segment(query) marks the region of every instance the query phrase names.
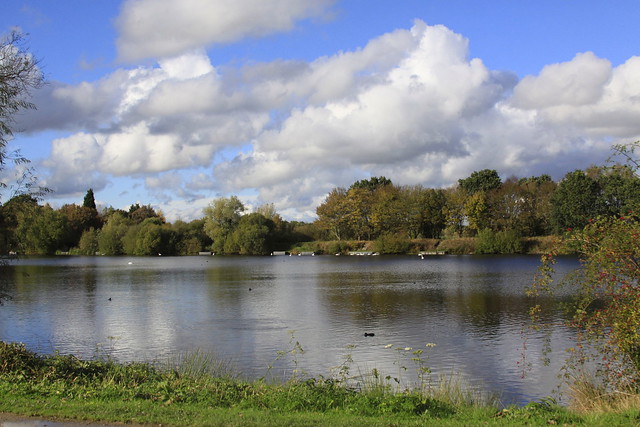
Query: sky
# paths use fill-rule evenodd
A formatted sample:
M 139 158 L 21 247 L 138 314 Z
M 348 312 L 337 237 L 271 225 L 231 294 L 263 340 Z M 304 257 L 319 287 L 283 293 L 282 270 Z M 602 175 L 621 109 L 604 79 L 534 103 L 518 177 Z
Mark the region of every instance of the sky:
M 397 184 L 444 188 L 480 169 L 496 169 L 503 179 L 548 174 L 558 180 L 571 171 L 606 162 L 612 145 L 640 140 L 640 2 L 636 0 L 599 1 L 591 0 L 127 0 L 0 0 L 0 34 L 17 29 L 28 35 L 28 49 L 37 57 L 48 84 L 31 95 L 37 109 L 16 116 L 16 135 L 9 145 L 30 159 L 42 183 L 55 191 L 44 200 L 56 208 L 66 203 L 81 204 L 85 193 L 92 187 L 98 206 L 128 209 L 134 202 L 160 209 L 169 221 L 201 219 L 203 209 L 216 198 L 237 195 L 249 209 L 271 202 L 285 219 L 310 221 L 330 190 L 373 176 L 385 176 Z M 0 179 L 11 184 L 12 170 L 3 170 Z

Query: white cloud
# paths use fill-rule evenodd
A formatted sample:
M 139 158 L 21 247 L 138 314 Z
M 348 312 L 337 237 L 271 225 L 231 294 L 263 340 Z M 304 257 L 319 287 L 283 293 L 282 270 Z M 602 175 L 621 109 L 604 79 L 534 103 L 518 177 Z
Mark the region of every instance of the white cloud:
M 237 66 L 213 65 L 203 51 L 191 49 L 183 55 L 161 60 L 159 66 L 119 70 L 96 82 L 76 85 L 56 85 L 41 95 L 46 113 L 29 122 L 34 130 L 47 128 L 72 129 L 77 133 L 54 140 L 47 166 L 52 170 L 48 183 L 59 191 L 86 191 L 87 185 L 103 186 L 109 177 L 136 176 L 174 217 L 189 218 L 194 206 L 201 206 L 200 195 L 252 194 L 252 203 L 272 202 L 289 218 L 308 219 L 330 190 L 373 175 L 385 175 L 398 184 L 449 185 L 479 169 L 497 169 L 503 177 L 548 173 L 558 178 L 570 170 L 589 166 L 606 158 L 611 141 L 640 137 L 640 58 L 632 58 L 617 67 L 591 53 L 583 53 L 566 62 L 545 67 L 537 76 L 527 76 L 519 82 L 514 73 L 490 71 L 479 58 L 469 58 L 468 40 L 448 29 L 416 21 L 411 29 L 394 31 L 373 39 L 362 48 L 316 59 L 311 62 L 277 60 L 269 63 L 254 63 Z
M 588 137 L 606 138 L 613 137 L 629 139 L 636 138 L 640 133 L 640 123 L 637 119 L 640 113 L 640 81 L 637 77 L 640 73 L 640 57 L 632 57 L 625 63 L 615 68 L 607 60 L 598 58 L 591 53 L 577 54 L 572 60 L 565 63 L 549 65 L 543 69 L 539 76 L 527 76 L 516 86 L 510 104 L 517 108 L 536 111 L 538 126 L 561 134 L 568 131 Z
M 412 174 L 433 177 L 441 174 L 442 159 L 468 156 L 473 148 L 465 145 L 465 121 L 491 110 L 516 80 L 492 73 L 478 59 L 468 60 L 467 40 L 440 26 L 430 27 L 419 21 L 410 31 L 399 31 L 385 37 L 384 49 L 397 60 L 386 67 L 377 67 L 376 72 L 366 80 L 357 81 L 351 61 L 346 61 L 344 56 L 369 56 L 376 46 L 368 46 L 360 52 L 339 55 L 311 65 L 331 69 L 337 76 L 342 72 L 353 79 L 353 83 L 332 96 L 332 101 L 293 110 L 280 128 L 267 131 L 258 137 L 252 151 L 216 167 L 219 180 L 234 170 L 235 178 L 227 179 L 231 189 L 247 188 L 260 181 L 263 197 L 271 196 L 276 200 L 290 199 L 292 194 L 300 193 L 300 178 L 314 181 L 307 185 L 312 199 L 325 191 L 327 187 L 350 184 L 354 176 L 383 171 L 393 178 L 419 166 L 433 171 L 429 174 Z M 395 46 L 398 51 L 389 51 L 389 46 Z M 375 40 L 376 45 L 382 47 L 380 40 Z M 333 85 L 330 79 L 325 85 Z
M 512 104 L 517 107 L 525 109 L 537 109 L 561 105 L 576 106 L 586 105 L 595 103 L 602 97 L 604 87 L 611 77 L 611 65 L 609 61 L 598 58 L 591 52 L 575 55 L 572 61 L 559 64 L 546 65 L 538 76 L 525 76 L 514 90 L 514 94 L 512 98 Z
M 119 55 L 122 60 L 131 61 L 147 58 L 161 58 L 175 56 L 192 49 L 213 44 L 222 44 L 234 42 L 247 37 L 258 37 L 278 32 L 288 31 L 294 28 L 296 21 L 322 15 L 335 0 L 315 0 L 311 2 L 307 0 L 170 0 L 129 0 L 124 3 L 117 24 L 120 35 L 117 41 Z
M 162 70 L 166 73 L 169 78 L 179 80 L 192 79 L 213 72 L 214 68 L 203 50 L 199 49 L 168 58 L 158 60 L 158 62 Z

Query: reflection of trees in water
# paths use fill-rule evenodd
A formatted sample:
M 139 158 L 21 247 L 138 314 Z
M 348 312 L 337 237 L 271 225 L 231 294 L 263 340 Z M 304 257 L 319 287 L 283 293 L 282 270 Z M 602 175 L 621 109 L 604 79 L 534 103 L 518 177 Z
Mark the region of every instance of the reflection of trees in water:
M 483 274 L 445 273 L 441 272 L 418 275 L 384 272 L 339 272 L 319 275 L 320 296 L 324 301 L 331 317 L 365 327 L 371 320 L 385 321 L 395 321 L 401 319 L 409 323 L 411 318 L 427 323 L 434 321 L 442 322 L 443 317 L 455 317 L 461 319 L 457 323 L 470 330 L 484 334 L 499 333 L 500 327 L 505 321 L 510 323 L 527 321 L 530 302 L 524 294 L 514 290 L 504 292 L 510 285 L 504 281 L 510 276 L 497 273 Z
M 73 305 L 75 309 L 79 303 L 91 313 L 95 313 L 95 296 L 98 285 L 98 278 L 95 268 L 80 268 L 69 266 L 31 264 L 33 265 L 10 265 L 2 269 L 3 276 L 0 280 L 0 290 L 13 295 L 20 295 L 20 300 L 24 303 L 33 303 L 44 299 L 55 300 L 62 309 L 67 305 Z
M 241 265 L 226 265 L 222 266 L 209 268 L 205 271 L 205 278 L 207 285 L 207 292 L 210 298 L 215 301 L 220 305 L 228 307 L 240 307 L 250 288 L 255 288 L 275 279 L 274 277 L 263 274 L 256 274 L 254 270 L 245 267 Z
M 4 259 L 0 259 L 0 305 L 11 298 L 10 287 L 10 283 L 12 283 L 15 270 L 11 265 L 10 267 L 8 260 Z
M 430 279 L 420 281 L 409 279 L 403 274 L 384 272 L 334 272 L 318 275 L 319 286 L 321 290 L 319 294 L 332 317 L 346 320 L 350 318 L 358 323 L 367 322 L 374 319 L 387 319 L 392 320 L 405 317 L 412 312 L 417 318 L 429 312 L 440 312 L 444 304 L 444 291 L 435 287 Z

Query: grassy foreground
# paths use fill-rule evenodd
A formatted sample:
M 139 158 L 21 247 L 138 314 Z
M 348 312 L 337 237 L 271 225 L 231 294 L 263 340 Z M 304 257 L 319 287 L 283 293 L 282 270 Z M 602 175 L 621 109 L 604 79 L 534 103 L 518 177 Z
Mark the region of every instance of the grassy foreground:
M 441 389 L 432 393 L 394 390 L 380 383 L 357 390 L 347 387 L 339 380 L 322 378 L 270 383 L 263 381 L 242 381 L 229 374 L 215 375 L 192 363 L 170 368 L 160 368 L 144 363 L 121 364 L 108 360 L 82 360 L 70 355 L 41 356 L 25 349 L 24 345 L 0 342 L 0 412 L 47 418 L 134 424 L 220 426 L 282 425 L 401 426 L 517 425 L 636 425 L 640 420 L 640 410 L 636 408 L 620 413 L 581 415 L 547 402 L 532 403 L 523 407 L 500 409 L 493 405 L 475 403 L 471 400 L 455 398 Z

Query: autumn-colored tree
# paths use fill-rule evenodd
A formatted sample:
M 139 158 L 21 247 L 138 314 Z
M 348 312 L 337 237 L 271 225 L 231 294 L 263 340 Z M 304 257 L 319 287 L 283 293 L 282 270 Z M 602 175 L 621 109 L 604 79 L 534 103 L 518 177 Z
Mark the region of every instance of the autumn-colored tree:
M 316 211 L 318 218 L 316 222 L 320 228 L 327 230 L 336 240 L 341 240 L 349 235 L 350 231 L 351 222 L 350 218 L 352 214 L 350 210 L 347 192 L 344 188 L 334 188 L 327 196 L 322 204 L 317 207 Z
M 373 198 L 371 210 L 371 223 L 372 235 L 376 237 L 386 234 L 399 233 L 407 234 L 407 228 L 403 217 L 405 216 L 407 207 L 403 202 L 400 189 L 392 185 L 386 185 L 378 188 L 373 194 Z
M 150 205 L 144 205 L 134 204 L 130 206 L 129 213 L 129 218 L 136 224 L 142 223 L 145 220 L 149 218 L 157 218 L 164 222 L 164 218 Z
M 458 187 L 448 188 L 445 194 L 446 198 L 446 202 L 444 210 L 445 218 L 446 216 L 447 231 L 459 237 L 463 234 L 465 226 L 467 220 L 465 206 L 467 195 L 466 191 Z
M 487 196 L 483 191 L 478 191 L 467 197 L 464 203 L 464 209 L 468 223 L 468 228 L 477 233 L 478 231 L 489 227 L 489 207 L 487 203 Z
M 101 227 L 102 223 L 96 210 L 88 207 L 75 205 L 76 204 L 65 204 L 58 210 L 67 219 L 67 227 L 65 235 L 64 244 L 67 249 L 77 246 L 83 232 L 91 228 L 97 229 Z

